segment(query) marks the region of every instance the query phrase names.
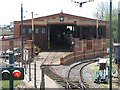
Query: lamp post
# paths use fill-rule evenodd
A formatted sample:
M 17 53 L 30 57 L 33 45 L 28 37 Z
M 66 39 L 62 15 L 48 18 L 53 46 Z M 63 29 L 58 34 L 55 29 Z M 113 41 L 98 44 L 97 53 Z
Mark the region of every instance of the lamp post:
M 109 60 L 110 65 L 109 68 L 109 76 L 110 80 L 109 85 L 109 90 L 112 90 L 112 0 L 110 0 L 110 40 L 109 47 L 110 47 Z
M 33 12 L 31 12 L 32 16 L 32 58 L 34 58 L 34 23 Z
M 98 39 L 99 38 L 98 35 L 98 13 L 97 11 L 97 15 L 96 24 L 96 38 Z
M 34 16 L 33 18 L 34 13 L 33 12 L 29 12 L 31 13 L 31 19 L 32 17 L 31 21 L 32 31 L 31 35 L 32 39 L 31 52 L 31 59 L 34 59 L 34 54 L 35 56 L 34 51 L 34 43 L 35 37 L 34 39 L 35 34 L 34 36 L 35 32 L 34 27 Z M 32 62 L 29 62 L 29 81 L 31 81 L 31 64 L 30 63 Z M 37 88 L 36 83 L 36 68 L 34 73 L 35 75 L 34 80 L 34 84 L 35 88 Z M 35 68 L 36 66 L 36 61 L 35 63 Z M 26 12 L 28 12 L 27 10 Z M 36 13 L 36 15 L 37 15 L 37 14 Z
M 34 60 L 34 54 L 35 56 L 34 51 L 34 36 L 35 32 L 34 27 L 34 23 L 33 12 L 31 12 L 32 18 L 32 57 Z M 35 66 L 34 77 L 34 84 L 35 88 L 37 88 L 36 83 L 36 63 L 35 61 L 35 65 L 34 68 Z
M 32 38 L 32 48 L 31 53 L 31 57 L 34 58 L 34 33 L 35 35 L 34 28 L 34 16 L 33 18 L 34 13 L 32 12 L 31 11 L 31 16 L 32 20 L 31 18 L 32 30 L 32 36 L 31 34 Z M 26 12 L 28 12 L 27 10 Z M 37 14 L 36 13 L 36 15 L 37 15 Z

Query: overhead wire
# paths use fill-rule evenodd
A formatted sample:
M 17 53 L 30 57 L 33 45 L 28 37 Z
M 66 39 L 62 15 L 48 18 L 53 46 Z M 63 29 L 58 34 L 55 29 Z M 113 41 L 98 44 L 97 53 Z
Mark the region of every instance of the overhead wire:
M 66 12 L 71 11 L 80 5 L 78 3 L 77 5 L 65 10 L 64 11 Z

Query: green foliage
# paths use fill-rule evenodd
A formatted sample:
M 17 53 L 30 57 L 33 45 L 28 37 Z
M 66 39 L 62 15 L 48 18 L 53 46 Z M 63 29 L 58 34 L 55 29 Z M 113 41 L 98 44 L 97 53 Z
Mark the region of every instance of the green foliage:
M 109 14 L 109 9 L 110 9 L 110 7 L 108 2 L 101 2 L 101 3 L 99 3 L 99 5 L 98 4 L 97 11 L 98 11 L 98 18 L 102 20 L 109 21 L 110 20 L 110 17 L 109 16 L 111 15 Z M 113 38 L 115 41 L 117 41 L 117 35 L 118 35 L 118 32 L 117 31 L 118 31 L 118 8 L 115 8 L 114 6 L 112 7 L 112 35 L 113 35 Z M 97 16 L 95 15 L 95 16 Z M 96 13 L 95 13 L 96 14 Z
M 2 86 L 3 90 L 7 88 L 9 88 L 9 80 L 4 80 L 6 81 L 2 81 Z M 19 86 L 21 81 L 20 80 L 15 80 L 14 83 L 14 88 L 18 86 L 18 84 Z
M 116 42 L 117 41 L 117 37 L 118 33 L 117 34 L 118 28 L 118 16 L 116 10 L 117 12 L 117 9 L 113 9 L 112 16 L 112 32 L 113 38 Z M 111 15 L 107 14 L 109 15 L 105 15 L 104 18 L 105 21 L 109 21 L 109 16 Z

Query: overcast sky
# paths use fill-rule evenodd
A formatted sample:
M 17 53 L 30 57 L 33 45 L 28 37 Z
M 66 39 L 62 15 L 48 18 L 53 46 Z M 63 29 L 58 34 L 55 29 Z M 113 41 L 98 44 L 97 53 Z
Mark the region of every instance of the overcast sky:
M 110 0 L 94 0 L 94 2 L 90 2 L 83 4 L 83 6 L 84 7 L 80 8 L 75 3 L 71 2 L 71 0 L 0 0 L 0 25 L 9 24 L 10 24 L 10 22 L 16 21 L 20 20 L 21 16 L 21 10 L 20 12 L 21 7 L 21 3 L 23 3 L 24 14 L 25 18 L 24 19 L 32 18 L 31 17 L 31 13 L 29 12 L 34 12 L 34 17 L 35 17 L 45 16 L 54 14 L 62 12 L 61 11 L 61 10 L 65 13 L 76 15 L 92 18 L 93 18 L 93 15 L 96 11 L 97 13 L 97 7 L 98 3 L 103 2 L 101 1 L 108 2 L 108 4 Z M 113 4 L 113 5 L 117 7 L 119 5 L 117 4 L 119 0 L 112 0 Z M 74 1 L 80 1 L 78 2 L 84 1 L 88 1 L 86 0 L 72 0 Z M 36 16 L 35 15 L 35 14 L 39 14 Z M 24 11 L 28 11 L 27 13 Z

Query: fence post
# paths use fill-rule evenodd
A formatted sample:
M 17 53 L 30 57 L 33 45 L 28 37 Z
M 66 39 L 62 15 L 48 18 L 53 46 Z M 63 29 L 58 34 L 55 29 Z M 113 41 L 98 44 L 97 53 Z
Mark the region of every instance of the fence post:
M 31 62 L 29 60 L 29 81 L 31 81 Z
M 34 87 L 37 88 L 36 83 L 36 61 L 34 64 Z
M 42 66 L 40 67 L 41 71 L 41 76 L 43 77 L 41 77 L 40 90 L 45 90 L 45 84 L 44 71 L 44 66 Z

